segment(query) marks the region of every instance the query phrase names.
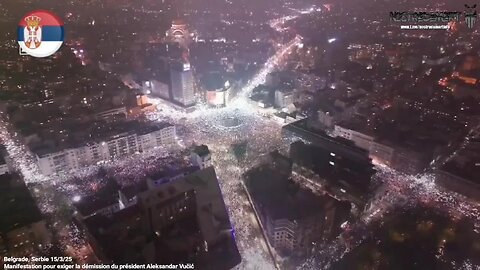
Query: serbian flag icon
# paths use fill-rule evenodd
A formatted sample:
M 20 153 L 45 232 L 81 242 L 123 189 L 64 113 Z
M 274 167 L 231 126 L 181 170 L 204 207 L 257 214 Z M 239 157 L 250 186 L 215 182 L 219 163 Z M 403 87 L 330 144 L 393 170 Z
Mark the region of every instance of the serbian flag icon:
M 25 15 L 19 22 L 17 34 L 18 34 L 18 42 L 23 52 L 34 57 L 47 57 L 54 54 L 62 46 L 64 39 L 64 29 L 62 20 L 57 16 L 51 12 L 43 10 L 36 10 Z

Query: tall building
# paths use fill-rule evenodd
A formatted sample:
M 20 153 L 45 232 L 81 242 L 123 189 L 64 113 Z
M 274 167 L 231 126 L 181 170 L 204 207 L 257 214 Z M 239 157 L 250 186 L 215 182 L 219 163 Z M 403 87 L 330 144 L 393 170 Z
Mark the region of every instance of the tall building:
M 345 221 L 351 206 L 345 202 L 340 202 L 326 195 L 318 196 L 311 191 L 296 184 L 292 179 L 292 164 L 290 159 L 274 151 L 263 164 L 248 171 L 244 176 L 245 182 L 259 218 L 269 242 L 281 256 L 310 256 L 315 247 L 325 240 L 337 236 L 339 224 Z
M 235 242 L 233 229 L 223 199 L 214 168 L 210 167 L 184 176 L 155 179 L 148 179 L 144 182 L 137 183 L 135 198 L 134 202 L 122 203 L 125 207 L 111 214 L 99 213 L 91 216 L 84 220 L 89 232 L 90 240 L 96 253 L 108 260 L 117 263 L 152 263 L 167 264 L 190 263 L 195 264 L 195 268 L 202 269 L 226 270 L 234 267 L 242 261 Z M 127 194 L 119 196 L 124 200 Z
M 22 181 L 8 174 L 0 175 L 0 196 L 1 200 L 0 209 L 0 243 L 0 256 L 12 256 L 17 257 L 37 255 L 41 255 L 43 251 L 52 241 L 51 234 L 47 228 L 47 224 L 30 193 L 28 189 Z
M 191 106 L 195 104 L 195 96 L 193 74 L 191 68 L 190 63 L 185 61 L 182 63 L 176 63 L 172 64 L 171 71 L 172 100 L 177 103 L 181 104 L 183 106 L 187 107 Z

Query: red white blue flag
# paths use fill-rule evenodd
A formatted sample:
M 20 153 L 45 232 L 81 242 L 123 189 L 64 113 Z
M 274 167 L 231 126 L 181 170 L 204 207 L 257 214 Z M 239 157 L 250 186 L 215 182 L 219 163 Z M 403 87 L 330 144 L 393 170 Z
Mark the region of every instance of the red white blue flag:
M 25 15 L 20 21 L 18 27 L 18 42 L 23 52 L 34 57 L 47 57 L 55 53 L 62 46 L 64 39 L 64 29 L 62 20 L 57 16 L 51 12 L 43 10 L 36 10 Z

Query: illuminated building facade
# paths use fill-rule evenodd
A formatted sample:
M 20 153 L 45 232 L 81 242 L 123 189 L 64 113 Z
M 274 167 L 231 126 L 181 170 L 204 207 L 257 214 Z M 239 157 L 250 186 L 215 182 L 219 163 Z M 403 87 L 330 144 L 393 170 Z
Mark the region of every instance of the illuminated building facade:
M 176 142 L 176 135 L 175 126 L 165 123 L 164 124 L 145 128 L 142 130 L 137 130 L 133 129 L 122 133 L 106 137 L 103 141 L 98 141 L 87 143 L 82 146 L 70 147 L 58 150 L 48 149 L 42 149 L 34 150 L 37 164 L 44 175 L 49 175 L 78 168 L 96 163 L 102 161 L 113 159 L 138 152 L 147 151 L 156 147 L 172 145 Z
M 186 107 L 191 106 L 195 104 L 195 98 L 194 83 L 193 74 L 191 68 L 190 63 L 184 61 L 183 63 L 176 63 L 172 65 L 171 72 L 171 77 L 172 97 L 171 97 L 174 102 Z
M 144 88 L 145 93 L 150 94 L 153 96 L 158 97 L 169 100 L 170 98 L 169 84 L 156 80 L 151 80 L 149 81 L 145 81 L 143 90 Z

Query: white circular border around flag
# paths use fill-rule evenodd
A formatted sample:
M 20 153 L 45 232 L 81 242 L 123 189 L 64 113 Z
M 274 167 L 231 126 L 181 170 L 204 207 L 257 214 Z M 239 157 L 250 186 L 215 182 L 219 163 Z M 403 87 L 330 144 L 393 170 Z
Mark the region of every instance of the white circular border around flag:
M 22 50 L 27 54 L 34 57 L 47 57 L 52 55 L 59 50 L 63 43 L 64 39 L 64 25 L 62 20 L 52 12 L 44 10 L 35 10 L 25 15 L 19 22 L 17 33 L 17 41 Z

